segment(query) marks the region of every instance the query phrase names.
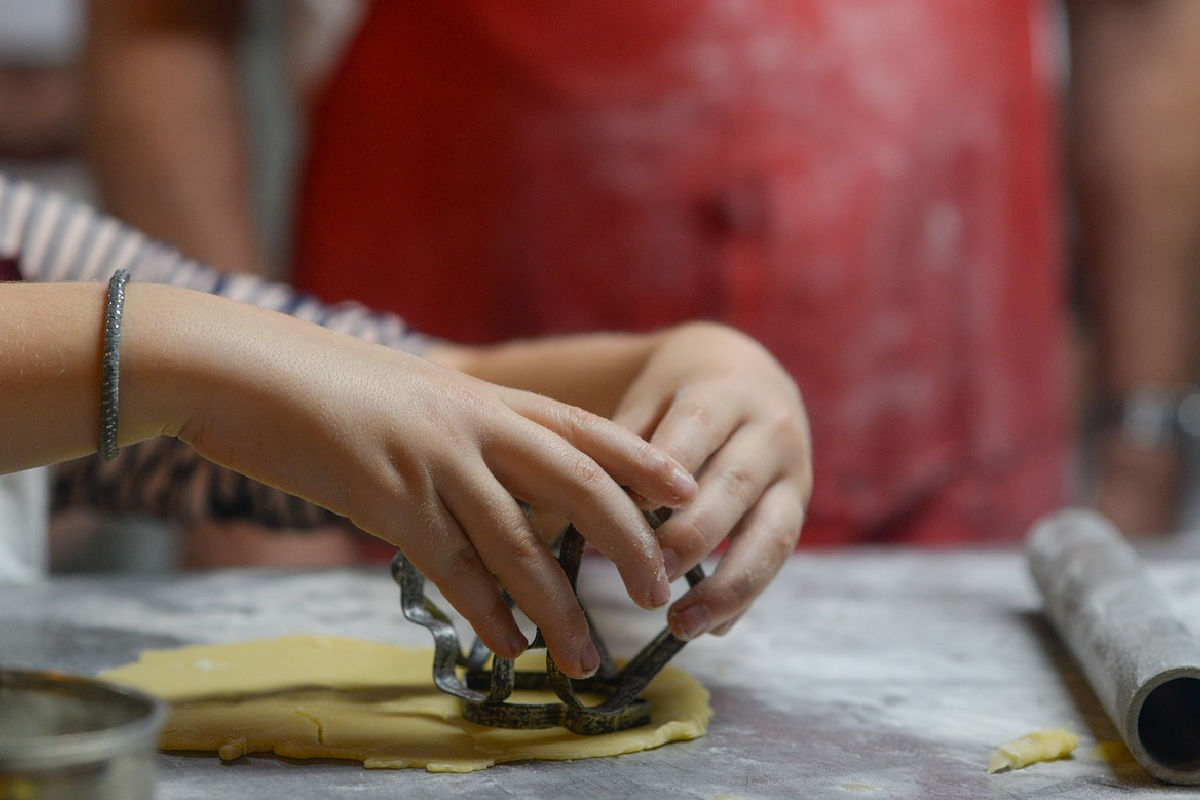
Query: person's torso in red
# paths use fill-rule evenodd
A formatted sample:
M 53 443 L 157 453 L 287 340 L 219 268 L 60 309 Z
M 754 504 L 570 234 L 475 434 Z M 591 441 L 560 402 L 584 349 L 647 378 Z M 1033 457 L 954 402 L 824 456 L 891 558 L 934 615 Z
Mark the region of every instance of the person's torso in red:
M 396 311 L 425 332 L 468 343 L 595 329 L 644 330 L 698 317 L 721 320 L 762 340 L 792 373 L 804 393 L 814 432 L 816 489 L 804 535 L 808 542 L 1012 540 L 1062 500 L 1065 468 L 1062 281 L 1050 90 L 1038 3 L 1007 0 L 658 0 L 654 2 L 385 0 L 374 3 L 314 111 L 294 244 L 296 284 L 329 300 L 352 298 Z

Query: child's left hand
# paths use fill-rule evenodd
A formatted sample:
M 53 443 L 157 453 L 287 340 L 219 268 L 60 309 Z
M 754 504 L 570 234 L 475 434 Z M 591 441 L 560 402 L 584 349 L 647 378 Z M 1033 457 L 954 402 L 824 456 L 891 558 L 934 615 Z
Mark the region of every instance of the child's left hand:
M 806 413 L 797 386 L 763 347 L 738 332 L 718 325 L 692 324 L 667 332 L 619 406 L 613 420 L 642 435 L 697 476 L 700 489 L 696 498 L 673 514 L 657 531 L 671 580 L 681 576 L 727 540 L 728 545 L 715 572 L 669 608 L 668 620 L 674 633 L 688 640 L 709 631 L 723 635 L 766 587 L 795 548 L 812 488 L 811 445 Z

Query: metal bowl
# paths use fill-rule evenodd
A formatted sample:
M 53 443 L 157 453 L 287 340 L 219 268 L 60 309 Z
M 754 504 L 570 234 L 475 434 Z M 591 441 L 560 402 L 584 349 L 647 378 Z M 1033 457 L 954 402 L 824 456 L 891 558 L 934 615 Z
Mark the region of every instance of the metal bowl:
M 60 798 L 133 799 L 154 797 L 155 753 L 159 733 L 167 715 L 165 703 L 137 691 L 89 679 L 59 673 L 0 670 L 0 800 L 56 800 Z

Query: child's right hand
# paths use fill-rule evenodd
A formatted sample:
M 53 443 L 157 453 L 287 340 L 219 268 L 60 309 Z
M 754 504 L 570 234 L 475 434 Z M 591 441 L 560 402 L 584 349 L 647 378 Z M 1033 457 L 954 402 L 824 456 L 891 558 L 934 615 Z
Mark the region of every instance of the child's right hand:
M 527 644 L 502 598 L 496 578 L 542 632 L 551 653 L 566 674 L 580 678 L 595 669 L 597 659 L 585 618 L 556 560 L 534 532 L 514 497 L 571 520 L 594 547 L 616 564 L 633 601 L 650 609 L 667 603 L 669 589 L 657 540 L 623 486 L 659 505 L 678 507 L 693 498 L 697 483 L 677 462 L 613 422 L 536 394 L 497 386 L 411 356 L 330 332 L 280 315 L 197 295 L 194 305 L 216 307 L 192 321 L 186 308 L 172 311 L 172 323 L 212 331 L 211 313 L 231 315 L 224 334 L 203 351 L 158 366 L 156 380 L 187 400 L 176 434 L 208 458 L 342 514 L 363 529 L 397 545 L 465 617 L 488 647 L 501 656 L 516 656 Z M 138 310 L 154 306 L 136 295 L 155 291 L 155 287 L 133 285 L 128 305 L 127 342 L 137 341 Z M 138 369 L 122 391 L 151 393 Z M 157 351 L 130 346 L 126 359 L 163 358 Z M 218 391 L 196 392 L 196 387 L 215 386 Z

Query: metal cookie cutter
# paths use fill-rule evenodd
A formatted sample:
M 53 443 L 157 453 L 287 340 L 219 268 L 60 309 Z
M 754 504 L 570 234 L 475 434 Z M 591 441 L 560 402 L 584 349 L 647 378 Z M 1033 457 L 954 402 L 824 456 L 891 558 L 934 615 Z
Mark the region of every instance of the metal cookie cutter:
M 497 727 L 531 729 L 563 726 L 578 734 L 601 734 L 648 724 L 651 714 L 650 702 L 639 695 L 666 663 L 686 644 L 666 627 L 621 669 L 617 669 L 586 608 L 581 604 L 600 658 L 599 668 L 591 679 L 574 680 L 563 674 L 547 652 L 545 672 L 516 671 L 512 660 L 495 656 L 477 637 L 468 652 L 461 648 L 456 630 L 447 615 L 424 595 L 425 577 L 398 551 L 392 562 L 392 573 L 401 590 L 401 605 L 405 618 L 428 629 L 434 637 L 433 677 L 438 689 L 461 698 L 464 718 L 475 723 Z M 559 539 L 558 560 L 578 598 L 577 581 L 584 544 L 583 538 L 572 524 Z M 518 703 L 507 700 L 514 690 L 553 690 L 561 702 L 541 703 Z M 690 587 L 706 577 L 698 565 L 685 575 Z M 586 706 L 576 692 L 603 696 L 597 705 Z M 654 512 L 645 512 L 652 527 L 657 528 L 662 519 Z M 546 647 L 539 629 L 530 648 Z M 459 677 L 458 668 L 463 667 L 465 680 Z

